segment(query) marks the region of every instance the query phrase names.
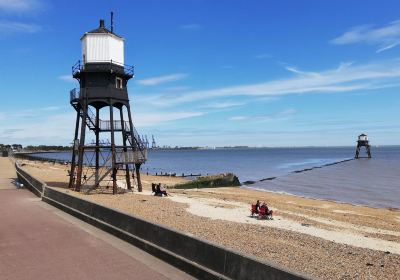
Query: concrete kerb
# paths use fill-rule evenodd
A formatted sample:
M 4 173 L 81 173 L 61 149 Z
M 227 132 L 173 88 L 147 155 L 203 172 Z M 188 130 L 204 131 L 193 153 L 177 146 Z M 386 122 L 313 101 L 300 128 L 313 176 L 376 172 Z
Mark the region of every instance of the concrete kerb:
M 309 277 L 293 272 L 274 264 L 266 263 L 253 257 L 229 250 L 201 239 L 144 220 L 70 195 L 56 190 L 42 183 L 40 192 L 32 185 L 41 182 L 30 176 L 23 176 L 24 184 L 32 186 L 30 189 L 34 192 L 39 192 L 42 200 L 78 218 L 114 235 L 196 277 L 203 279 L 310 279 Z M 17 164 L 17 174 L 21 175 L 21 170 Z

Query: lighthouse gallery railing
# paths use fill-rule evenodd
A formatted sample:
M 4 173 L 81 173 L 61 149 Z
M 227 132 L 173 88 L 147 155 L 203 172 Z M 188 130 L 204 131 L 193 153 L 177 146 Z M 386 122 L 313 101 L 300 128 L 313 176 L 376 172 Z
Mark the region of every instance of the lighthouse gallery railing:
M 91 69 L 94 69 L 103 71 L 106 70 L 114 71 L 117 73 L 121 72 L 122 69 L 123 74 L 131 76 L 134 76 L 134 66 L 124 64 L 116 61 L 110 60 L 100 60 L 96 61 L 92 60 L 89 62 L 83 63 L 79 59 L 72 67 L 72 76 L 74 76 L 78 73 L 84 70 L 89 69 L 90 69 L 89 66 L 95 66 L 97 67 Z

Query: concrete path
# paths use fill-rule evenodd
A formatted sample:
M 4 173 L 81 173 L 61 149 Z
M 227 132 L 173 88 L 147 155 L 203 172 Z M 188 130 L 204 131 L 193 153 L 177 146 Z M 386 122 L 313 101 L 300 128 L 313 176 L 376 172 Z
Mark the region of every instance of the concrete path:
M 12 183 L 16 176 L 14 168 L 8 158 L 0 158 L 0 278 L 5 280 L 20 279 L 126 279 L 194 279 L 185 273 L 167 264 L 129 244 L 75 218 L 43 202 L 26 189 L 16 189 Z
M 11 183 L 17 178 L 16 174 L 15 169 L 9 158 L 5 157 L 0 157 L 0 190 L 7 189 L 15 189 L 15 186 Z

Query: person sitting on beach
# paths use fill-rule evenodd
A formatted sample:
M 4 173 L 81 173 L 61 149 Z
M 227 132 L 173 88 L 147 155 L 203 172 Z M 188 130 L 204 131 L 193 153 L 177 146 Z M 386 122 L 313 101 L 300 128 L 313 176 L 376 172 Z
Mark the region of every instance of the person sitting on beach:
M 265 202 L 263 202 L 259 207 L 258 214 L 258 218 L 260 219 L 264 217 L 265 217 L 266 213 L 266 209 Z
M 155 184 L 156 186 L 156 190 L 154 195 L 158 196 L 162 196 L 161 191 L 161 183 L 157 184 Z
M 259 210 L 267 208 L 266 207 L 266 203 L 264 202 L 263 201 L 259 207 Z
M 155 195 L 156 193 L 156 184 L 154 183 L 151 184 L 152 190 L 152 191 Z
M 272 214 L 273 216 L 273 210 L 269 210 L 268 206 L 267 205 L 266 203 L 265 205 L 265 212 L 267 216 L 271 219 L 273 219 Z
M 167 191 L 166 193 L 166 188 L 160 184 L 161 186 L 160 187 L 161 197 L 163 195 L 168 196 Z
M 255 213 L 258 214 L 259 212 L 260 205 L 260 201 L 258 199 L 255 205 Z

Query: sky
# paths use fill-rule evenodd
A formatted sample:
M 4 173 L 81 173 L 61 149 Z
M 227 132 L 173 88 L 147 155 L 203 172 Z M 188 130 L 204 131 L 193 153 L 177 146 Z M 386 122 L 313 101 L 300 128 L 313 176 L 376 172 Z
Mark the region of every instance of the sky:
M 69 90 L 80 86 L 71 76 L 71 67 L 81 56 L 80 37 L 86 32 L 98 27 L 99 19 L 104 18 L 108 27 L 110 10 L 114 12 L 114 32 L 125 38 L 125 64 L 135 66 L 135 77 L 129 81 L 128 89 L 134 124 L 140 134 L 154 135 L 158 145 L 183 146 L 229 146 L 242 145 L 262 147 L 301 146 L 353 146 L 359 133 L 368 133 L 372 145 L 398 145 L 400 137 L 399 110 L 400 104 L 400 1 L 327 1 L 313 0 L 295 1 L 229 0 L 143 1 L 90 1 L 0 0 L 0 48 L 1 54 L 0 77 L 0 143 L 31 145 L 69 145 L 73 138 L 75 119 L 74 110 L 69 103 Z

